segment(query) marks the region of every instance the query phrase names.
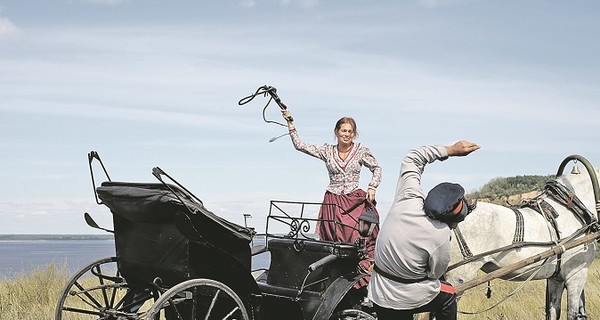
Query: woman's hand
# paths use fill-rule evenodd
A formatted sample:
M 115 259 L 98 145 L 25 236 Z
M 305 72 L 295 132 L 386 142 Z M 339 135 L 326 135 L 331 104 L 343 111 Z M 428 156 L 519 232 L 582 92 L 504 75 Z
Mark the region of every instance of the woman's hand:
M 372 188 L 369 188 L 367 191 L 366 198 L 369 202 L 374 203 L 375 203 L 375 200 L 376 190 Z
M 283 118 L 289 123 L 293 122 L 293 119 L 290 112 L 286 109 L 285 109 L 281 111 L 282 113 Z

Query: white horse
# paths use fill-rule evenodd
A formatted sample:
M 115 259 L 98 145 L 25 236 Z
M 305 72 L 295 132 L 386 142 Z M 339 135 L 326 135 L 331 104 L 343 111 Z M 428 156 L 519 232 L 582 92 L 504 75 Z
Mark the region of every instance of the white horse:
M 567 200 L 566 205 L 552 196 L 547 188 L 543 194 L 529 202 L 529 206 L 516 209 L 479 201 L 478 205 L 457 228 L 452 239 L 452 259 L 446 279 L 455 286 L 475 278 L 479 270 L 488 273 L 535 255 L 571 238 L 579 238 L 587 233 L 586 225 L 596 226 L 597 217 L 596 208 L 599 170 L 594 168 L 584 159 L 571 156 L 562 163 L 555 182 L 571 191 L 571 200 Z M 583 291 L 588 275 L 588 268 L 595 258 L 596 242 L 592 241 L 509 273 L 500 278 L 515 281 L 547 279 L 546 300 L 546 320 L 558 320 L 560 316 L 561 301 L 563 290 L 567 289 L 567 319 L 587 319 L 583 303 Z M 582 160 L 587 169 L 580 174 L 561 175 L 565 163 L 573 159 Z M 589 215 L 584 219 L 580 218 L 566 206 L 578 202 L 584 206 L 583 210 Z M 579 201 L 573 199 L 574 194 Z M 591 182 L 596 178 L 596 184 Z

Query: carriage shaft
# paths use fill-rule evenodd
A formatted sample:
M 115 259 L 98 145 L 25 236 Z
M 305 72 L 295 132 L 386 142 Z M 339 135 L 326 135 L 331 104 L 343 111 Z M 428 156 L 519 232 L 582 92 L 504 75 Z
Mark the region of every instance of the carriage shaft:
M 524 267 L 555 255 L 561 254 L 565 251 L 600 238 L 600 232 L 594 232 L 583 237 L 568 241 L 560 245 L 557 245 L 552 248 L 530 257 L 526 258 L 515 263 L 501 268 L 480 277 L 455 286 L 456 291 L 460 293 L 484 283 L 503 276 Z

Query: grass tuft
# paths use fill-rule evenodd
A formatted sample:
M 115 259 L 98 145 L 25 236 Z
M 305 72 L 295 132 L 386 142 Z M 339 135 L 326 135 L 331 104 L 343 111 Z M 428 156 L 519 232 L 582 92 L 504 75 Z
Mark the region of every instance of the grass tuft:
M 34 269 L 30 274 L 20 275 L 12 279 L 5 279 L 0 282 L 0 320 L 8 319 L 31 320 L 46 320 L 54 318 L 54 311 L 57 300 L 65 285 L 71 276 L 66 266 L 57 267 L 54 262 L 44 267 Z

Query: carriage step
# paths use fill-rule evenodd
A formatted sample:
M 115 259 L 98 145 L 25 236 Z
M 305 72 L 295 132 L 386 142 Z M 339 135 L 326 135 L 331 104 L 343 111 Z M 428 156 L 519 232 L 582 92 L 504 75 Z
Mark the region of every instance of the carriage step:
M 267 283 L 258 281 L 257 283 L 260 290 L 262 294 L 284 297 L 291 298 L 295 298 L 299 296 L 300 290 L 293 288 L 280 287 L 267 284 Z M 318 292 L 307 290 L 303 290 L 301 296 L 303 298 L 318 298 L 322 295 Z

